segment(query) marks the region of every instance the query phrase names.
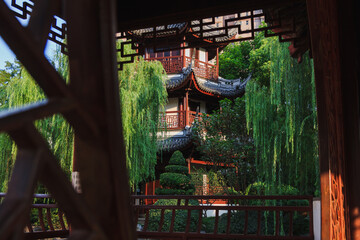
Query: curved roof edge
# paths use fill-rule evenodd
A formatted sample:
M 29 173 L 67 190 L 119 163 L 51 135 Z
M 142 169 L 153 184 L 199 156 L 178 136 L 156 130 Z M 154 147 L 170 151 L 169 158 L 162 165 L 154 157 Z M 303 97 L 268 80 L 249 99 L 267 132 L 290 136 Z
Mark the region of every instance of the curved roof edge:
M 192 63 L 187 67 L 182 69 L 182 72 L 178 74 L 169 74 L 168 79 L 166 85 L 167 90 L 175 90 L 180 88 L 186 84 L 187 82 L 191 80 L 189 77 L 192 73 L 194 76 L 194 84 L 197 89 L 205 94 L 215 95 L 219 97 L 237 97 L 242 96 L 245 92 L 245 88 L 247 83 L 251 78 L 251 74 L 244 80 L 240 78 L 231 80 L 220 77 L 218 78 L 218 82 L 213 82 L 197 76 L 192 67 Z
M 167 138 L 168 139 L 160 140 L 157 143 L 158 152 L 159 151 L 168 152 L 172 152 L 183 148 L 190 144 L 192 142 L 191 131 L 191 127 L 189 128 L 184 130 L 184 135 L 182 136 L 175 136 Z

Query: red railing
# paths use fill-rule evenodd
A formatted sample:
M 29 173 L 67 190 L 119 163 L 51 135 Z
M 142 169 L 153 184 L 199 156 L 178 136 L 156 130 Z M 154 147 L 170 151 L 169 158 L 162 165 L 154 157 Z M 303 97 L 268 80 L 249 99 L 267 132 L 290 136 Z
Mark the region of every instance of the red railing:
M 160 128 L 173 129 L 171 130 L 178 129 L 182 129 L 187 125 L 191 126 L 190 125 L 195 121 L 196 117 L 196 112 L 194 111 L 166 111 L 165 114 L 160 113 L 159 120 L 159 126 Z M 198 118 L 200 118 L 201 120 L 202 113 L 198 113 Z
M 35 239 L 56 238 L 54 237 L 64 238 L 68 237 L 69 233 L 69 228 L 65 216 L 62 211 L 58 208 L 57 204 L 52 203 L 50 202 L 54 202 L 48 194 L 35 194 L 30 214 L 30 220 L 27 225 L 25 229 L 25 239 Z M 5 193 L 0 193 L 0 201 L 5 197 Z
M 192 60 L 190 57 L 185 56 L 169 56 L 167 57 L 146 58 L 145 60 L 150 61 L 154 61 L 156 60 L 161 62 L 166 72 L 166 73 L 170 74 L 175 73 L 180 73 L 183 67 L 189 66 Z M 218 78 L 218 70 L 216 65 L 211 64 L 207 62 L 200 61 L 199 59 L 194 59 L 193 64 L 193 72 L 194 70 L 196 76 L 204 78 L 210 80 L 217 80 Z
M 173 129 L 181 129 L 185 127 L 186 125 L 186 111 L 166 111 L 165 114 L 161 113 L 160 114 L 159 120 L 160 128 Z
M 313 227 L 313 221 L 312 196 L 132 196 L 133 203 L 140 203 L 150 199 L 158 199 L 158 202 L 152 205 L 148 205 L 134 204 L 135 218 L 138 228 L 138 238 L 171 239 L 259 239 L 307 239 L 314 240 Z M 215 200 L 225 200 L 229 203 L 226 205 L 211 205 Z
M 181 71 L 184 66 L 184 61 L 183 56 L 167 56 L 169 57 L 165 57 L 147 58 L 144 60 L 149 61 L 160 61 L 162 64 L 166 72 L 166 73 L 170 74 L 171 73 L 177 73 L 181 72 Z
M 210 80 L 216 80 L 218 79 L 218 75 L 217 66 L 212 64 L 195 59 L 194 62 L 193 70 L 194 70 L 196 76 L 204 78 Z

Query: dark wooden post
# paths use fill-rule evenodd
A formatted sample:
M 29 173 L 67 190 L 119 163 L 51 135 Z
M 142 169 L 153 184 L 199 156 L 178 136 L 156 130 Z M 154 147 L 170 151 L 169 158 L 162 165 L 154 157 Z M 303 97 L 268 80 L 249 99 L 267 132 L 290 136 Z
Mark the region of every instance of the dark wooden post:
M 88 132 L 81 132 L 75 129 L 76 140 L 75 145 L 76 167 L 80 173 L 82 193 L 83 199 L 100 224 L 103 231 L 108 239 L 135 239 L 135 231 L 130 204 L 130 192 L 126 167 L 125 147 L 123 143 L 117 73 L 117 65 L 115 39 L 115 1 L 110 0 L 102 1 L 91 0 L 87 1 L 80 0 L 73 2 L 67 2 L 66 15 L 68 26 L 68 40 L 70 71 L 70 89 L 79 96 L 79 100 L 87 105 L 85 110 L 93 121 L 98 131 Z M 86 54 L 91 48 L 91 55 Z M 79 230 L 74 227 L 73 231 Z
M 358 42 L 356 40 L 356 26 L 355 1 L 321 0 L 308 0 L 307 3 L 313 59 L 314 57 L 319 130 L 319 145 L 321 180 L 321 201 L 322 239 L 360 239 L 360 194 L 358 187 L 360 181 L 359 124 L 359 93 L 358 84 L 359 52 Z

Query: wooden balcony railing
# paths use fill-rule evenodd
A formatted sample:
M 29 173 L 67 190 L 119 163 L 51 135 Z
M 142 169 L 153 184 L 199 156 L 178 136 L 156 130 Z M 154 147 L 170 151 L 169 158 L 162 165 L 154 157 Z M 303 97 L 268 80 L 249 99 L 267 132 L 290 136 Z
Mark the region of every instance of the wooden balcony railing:
M 147 58 L 144 60 L 150 61 L 154 61 L 156 60 L 161 62 L 167 74 L 181 73 L 182 68 L 187 67 L 192 61 L 191 57 L 183 56 L 168 56 L 170 57 L 165 57 Z M 218 69 L 216 65 L 210 64 L 211 63 L 201 61 L 197 59 L 193 59 L 193 71 L 194 71 L 196 76 L 204 78 L 210 80 L 217 80 L 218 78 Z
M 137 225 L 137 238 L 154 239 L 242 239 L 305 239 L 314 240 L 312 196 L 221 196 L 217 195 L 209 196 L 163 196 L 159 195 L 151 196 L 132 195 L 131 198 L 135 221 Z M 31 211 L 31 220 L 25 230 L 25 239 L 65 238 L 69 237 L 69 227 L 62 212 L 54 202 L 50 195 L 42 194 L 34 194 L 34 202 L 45 202 L 43 203 L 33 203 Z M 213 205 L 218 200 L 226 201 L 227 205 Z M 0 201 L 4 197 L 5 193 L 0 193 Z M 150 201 L 155 204 L 145 204 L 145 200 Z M 161 200 L 161 204 L 156 203 Z
M 135 218 L 136 223 L 141 225 L 137 232 L 139 238 L 152 239 L 254 239 L 260 240 L 265 239 L 305 239 L 314 240 L 313 225 L 313 217 L 312 196 L 221 196 L 217 195 L 209 196 L 158 196 L 132 196 L 134 204 Z M 157 199 L 158 202 L 152 205 L 141 204 L 146 200 Z M 213 205 L 218 200 L 223 200 L 229 204 L 223 205 Z
M 195 121 L 196 117 L 196 112 L 194 111 L 168 111 L 164 114 L 160 113 L 159 120 L 159 122 L 160 128 L 173 130 L 178 129 L 182 129 L 186 127 L 184 126 L 191 126 L 191 124 Z M 201 119 L 202 113 L 198 113 L 198 118 Z
M 180 73 L 182 69 L 185 65 L 184 64 L 184 60 L 183 56 L 167 56 L 169 57 L 165 57 L 147 58 L 144 60 L 149 61 L 160 61 L 162 64 L 166 72 L 166 73 L 171 74 L 176 73 Z
M 53 203 L 52 204 L 53 200 L 50 195 L 46 194 L 34 194 L 33 198 L 34 198 L 29 218 L 30 220 L 26 226 L 25 230 L 25 239 L 36 239 L 59 238 L 64 238 L 68 237 L 69 233 L 69 227 L 66 220 L 65 216 L 62 211 L 58 208 L 57 204 Z M 0 203 L 5 196 L 5 193 L 0 193 Z
M 194 62 L 193 70 L 194 70 L 196 76 L 204 78 L 208 80 L 212 80 L 214 81 L 218 79 L 218 73 L 217 66 L 212 64 L 195 59 Z

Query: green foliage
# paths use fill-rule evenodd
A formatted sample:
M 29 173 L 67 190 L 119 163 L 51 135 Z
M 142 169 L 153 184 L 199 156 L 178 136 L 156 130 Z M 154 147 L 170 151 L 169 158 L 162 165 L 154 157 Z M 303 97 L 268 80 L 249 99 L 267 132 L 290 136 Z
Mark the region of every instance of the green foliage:
M 232 188 L 228 188 L 226 184 L 226 180 L 222 173 L 220 171 L 216 171 L 213 169 L 208 170 L 206 169 L 201 168 L 197 168 L 192 171 L 191 172 L 191 183 L 195 185 L 196 190 L 195 195 L 204 195 L 203 188 L 203 175 L 207 175 L 208 183 L 208 190 L 210 193 L 222 195 L 226 194 L 229 195 L 229 193 L 233 190 Z
M 251 52 L 252 64 L 258 68 L 264 67 L 266 74 L 253 78 L 246 86 L 246 110 L 247 128 L 252 134 L 256 148 L 256 165 L 258 181 L 272 183 L 265 185 L 265 194 L 283 194 L 284 190 L 281 186 L 286 185 L 293 186 L 299 190 L 299 194 L 319 195 L 319 177 L 318 154 L 317 123 L 314 79 L 312 62 L 307 54 L 304 55 L 302 63 L 298 63 L 290 57 L 287 44 L 281 44 L 275 39 L 261 40 L 261 45 L 258 49 Z
M 270 50 L 269 45 L 274 43 L 278 39 L 274 38 L 266 38 L 264 37 L 264 33 L 259 33 L 261 34 L 256 35 L 255 40 L 253 40 L 257 42 L 256 46 L 250 53 L 250 61 L 249 59 L 250 64 L 249 68 L 250 68 L 252 75 L 252 81 L 256 81 L 260 86 L 267 86 L 269 85 L 270 75 L 270 63 L 271 65 L 270 56 Z
M 188 210 L 176 210 L 175 213 L 174 229 L 172 230 L 175 232 L 185 232 L 187 220 Z M 149 220 L 148 231 L 158 231 L 161 214 L 161 210 L 157 210 L 151 209 L 149 215 Z M 190 232 L 195 232 L 197 229 L 198 220 L 199 212 L 198 210 L 192 210 L 190 220 Z M 165 210 L 164 215 L 164 223 L 162 229 L 163 232 L 169 232 L 172 216 L 172 210 Z M 162 206 L 177 206 L 177 199 L 160 199 L 153 205 Z M 188 206 L 199 206 L 198 201 L 192 199 L 188 201 Z M 182 200 L 180 204 L 181 206 L 185 206 L 185 200 Z
M 235 79 L 240 78 L 245 79 L 250 74 L 252 74 L 252 79 L 256 79 L 259 83 L 260 80 L 263 84 L 267 84 L 270 76 L 270 49 L 266 47 L 269 41 L 274 41 L 274 38 L 264 38 L 264 32 L 260 32 L 255 35 L 254 40 L 240 42 L 227 45 L 219 57 L 219 75 L 225 78 L 230 79 Z M 264 28 L 265 26 L 259 26 Z
M 253 140 L 247 131 L 245 113 L 245 103 L 244 98 L 238 98 L 233 101 L 228 99 L 220 100 L 220 109 L 207 116 L 203 116 L 202 121 L 197 122 L 193 129 L 193 137 L 198 150 L 202 155 L 201 159 L 213 163 L 213 170 L 222 174 L 225 181 L 223 180 L 224 188 L 232 187 L 242 191 L 251 183 L 255 182 L 254 151 Z M 223 169 L 222 164 L 228 164 L 237 167 Z M 236 174 L 235 168 L 241 174 Z
M 157 145 L 158 117 L 159 111 L 163 111 L 165 105 L 167 100 L 167 93 L 165 85 L 166 75 L 161 63 L 153 61 L 147 62 L 140 58 L 133 63 L 124 65 L 124 69 L 119 72 L 119 83 L 121 103 L 123 131 L 126 148 L 127 168 L 128 168 L 130 185 L 134 188 L 141 182 L 147 179 L 154 177 L 155 171 L 155 165 L 157 161 Z M 131 49 L 125 49 L 129 53 Z
M 173 165 L 169 165 L 165 167 L 165 171 L 168 172 L 183 174 L 188 174 L 188 170 L 189 171 L 187 166 Z
M 234 73 L 252 74 L 251 80 L 247 84 L 244 102 L 245 108 L 238 107 L 236 101 L 232 107 L 230 100 L 226 100 L 220 103 L 221 109 L 208 117 L 204 117 L 203 123 L 199 123 L 195 132 L 195 138 L 198 143 L 198 150 L 204 154 L 203 160 L 210 161 L 217 165 L 217 163 L 238 163 L 250 161 L 238 167 L 242 177 L 236 181 L 244 180 L 236 190 L 244 191 L 251 181 L 266 182 L 265 190 L 265 194 L 280 194 L 285 191 L 282 186 L 292 186 L 299 190 L 299 194 L 310 194 L 319 195 L 319 176 L 317 126 L 315 87 L 312 61 L 306 53 L 303 57 L 303 61 L 299 64 L 289 55 L 288 44 L 280 44 L 277 38 L 265 38 L 263 33 L 258 33 L 254 40 L 246 43 L 227 45 L 219 59 L 221 75 L 230 78 L 234 78 Z M 247 142 L 243 132 L 245 120 L 247 130 L 250 135 Z M 255 147 L 255 160 L 251 162 L 253 150 L 252 143 Z M 235 146 L 241 142 L 246 144 Z M 230 174 L 226 171 L 226 175 L 230 178 Z M 244 151 L 238 153 L 239 148 Z M 256 168 L 256 174 L 252 169 Z M 244 113 L 245 117 L 240 117 Z
M 270 189 L 276 187 L 280 187 L 283 195 L 299 195 L 299 190 L 289 185 L 274 186 L 273 184 L 269 184 L 264 182 L 256 182 L 254 183 L 249 185 L 246 190 L 245 193 L 245 195 L 253 195 L 262 196 L 266 195 L 266 189 Z
M 158 113 L 166 103 L 167 95 L 165 84 L 165 74 L 161 63 L 157 62 L 146 62 L 142 59 L 137 59 L 135 63 L 125 65 L 124 70 L 119 73 L 121 102 L 124 134 L 126 147 L 127 164 L 129 171 L 131 185 L 134 187 L 141 181 L 154 176 L 154 167 L 156 163 L 156 136 L 158 124 Z M 35 102 L 46 99 L 45 95 L 32 78 L 18 61 L 14 63 L 7 63 L 4 70 L 0 70 L 0 105 L 1 109 L 15 108 L 26 104 Z M 54 115 L 54 116 L 34 122 L 36 126 L 47 141 L 51 149 L 68 176 L 70 176 L 72 162 L 73 148 L 73 131 L 61 115 Z M 0 179 L 3 186 L 1 192 L 6 190 L 7 182 L 10 177 L 16 153 L 16 147 L 6 135 L 0 135 L 1 150 L 0 175 Z M 52 62 L 59 74 L 63 77 L 64 81 L 68 82 L 69 78 L 69 72 L 67 58 L 57 51 Z
M 295 213 L 293 217 L 293 236 L 303 236 L 309 234 L 309 216 Z M 244 234 L 245 224 L 245 211 L 231 211 L 230 224 L 230 234 Z M 261 235 L 275 235 L 275 224 L 276 218 L 272 217 L 276 213 L 272 211 L 262 211 L 260 223 L 261 223 Z M 258 211 L 248 211 L 248 225 L 247 234 L 257 234 L 258 224 Z M 284 212 L 281 217 L 280 236 L 289 236 L 290 222 L 289 212 Z M 217 233 L 221 234 L 222 233 L 226 233 L 228 220 L 228 213 L 225 213 L 219 216 Z M 208 217 L 203 219 L 203 230 L 207 233 L 213 233 L 215 224 L 215 217 Z
M 231 44 L 225 47 L 222 53 L 219 57 L 219 75 L 225 78 L 230 79 L 235 79 L 240 78 L 245 79 L 249 74 L 249 67 L 250 63 L 249 60 L 250 56 L 249 54 L 253 47 L 253 43 L 250 41 L 242 41 L 244 42 L 239 42 Z
M 161 195 L 190 195 L 194 193 L 195 189 L 194 185 L 190 183 L 192 177 L 188 173 L 188 169 L 185 165 L 186 163 L 184 157 L 180 151 L 175 151 L 171 157 L 169 163 L 169 165 L 165 167 L 166 172 L 160 175 L 160 182 L 162 189 L 159 188 L 155 190 L 156 194 Z
M 0 192 L 5 192 L 7 189 L 8 182 L 10 178 L 11 174 L 11 171 L 13 167 L 14 159 L 12 152 L 15 151 L 15 146 L 12 141 L 10 137 L 6 134 L 2 133 L 4 134 L 0 134 L 0 149 L 1 147 L 0 154 Z
M 158 195 L 192 195 L 194 193 L 194 189 L 191 188 L 186 190 L 182 189 L 178 189 L 164 188 L 158 188 L 155 190 L 155 194 Z
M 190 177 L 185 175 L 185 174 L 170 172 L 164 172 L 166 173 L 162 173 L 160 179 L 160 183 L 163 187 L 176 188 L 185 188 L 188 183 L 189 183 L 190 179 Z
M 182 152 L 178 150 L 174 152 L 171 157 L 169 161 L 169 164 L 172 165 L 181 165 L 186 166 L 186 162 L 184 157 L 182 153 L 180 153 Z
M 6 63 L 6 70 L 2 70 L 2 73 L 8 73 L 1 75 L 9 78 L 5 79 L 0 80 L 7 83 L 0 86 L 1 102 L 1 109 L 4 110 L 19 107 L 31 103 L 37 102 L 45 99 L 45 95 L 23 66 L 17 61 L 14 63 Z M 54 115 L 52 116 L 35 122 L 35 125 L 39 131 L 47 141 L 50 149 L 58 160 L 65 173 L 70 177 L 72 163 L 73 147 L 73 131 L 69 124 L 65 121 L 61 115 Z M 17 150 L 15 143 L 6 135 L 2 134 L 0 137 L 0 149 L 1 154 L 0 165 L 0 178 L 2 185 L 0 190 L 4 192 L 7 190 L 7 185 L 10 178 Z M 63 63 L 63 65 L 58 65 L 57 70 L 64 79 L 64 81 L 68 81 L 68 71 L 64 67 L 67 63 L 67 58 L 58 51 L 54 57 L 54 61 Z M 36 192 L 44 192 L 43 188 L 39 187 Z

